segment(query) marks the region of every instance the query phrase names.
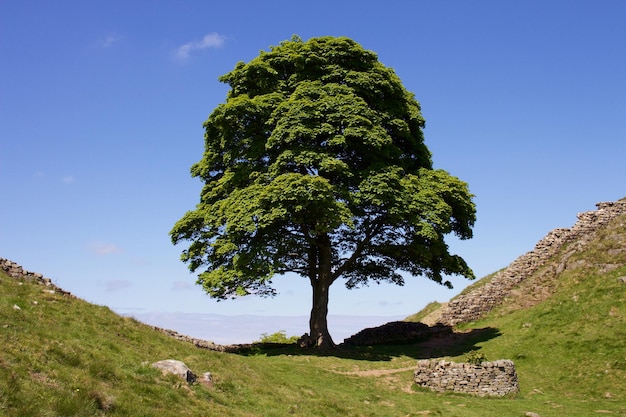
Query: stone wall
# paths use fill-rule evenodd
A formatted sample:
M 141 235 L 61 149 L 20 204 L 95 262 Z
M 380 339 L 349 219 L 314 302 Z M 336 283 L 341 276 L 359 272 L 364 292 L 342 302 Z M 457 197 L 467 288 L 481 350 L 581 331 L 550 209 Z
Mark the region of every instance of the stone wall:
M 37 284 L 43 285 L 58 293 L 74 297 L 72 294 L 60 288 L 53 284 L 51 279 L 43 276 L 43 274 L 26 270 L 18 264 L 5 258 L 0 258 L 0 268 L 10 277 L 17 279 L 22 279 L 29 282 L 33 282 Z
M 501 304 L 504 299 L 510 295 L 512 290 L 527 278 L 536 272 L 566 244 L 577 241 L 580 250 L 584 250 L 584 244 L 593 237 L 594 232 L 618 216 L 626 215 L 626 198 L 615 202 L 597 203 L 598 210 L 578 214 L 578 220 L 572 228 L 559 228 L 553 230 L 537 243 L 534 249 L 516 259 L 506 268 L 496 273 L 488 283 L 450 301 L 437 312 L 437 322 L 444 325 L 453 326 L 460 323 L 475 321 L 497 306 Z M 431 324 L 425 319 L 426 323 Z
M 54 284 L 50 278 L 44 277 L 43 274 L 26 270 L 20 265 L 10 260 L 4 258 L 0 258 L 0 267 L 9 277 L 20 280 L 23 280 L 48 287 L 51 291 L 71 297 L 76 298 L 73 294 L 60 288 Z M 154 326 L 150 326 L 155 330 L 181 341 L 191 343 L 197 347 L 216 351 L 227 352 L 235 352 L 241 349 L 243 345 L 219 345 L 212 342 L 183 335 L 175 331 Z
M 248 347 L 251 345 L 220 345 L 210 341 L 195 338 L 181 334 L 173 330 L 166 329 L 155 326 L 150 326 L 155 330 L 163 333 L 168 336 L 176 339 L 183 342 L 190 343 L 199 348 L 211 350 L 221 352 L 227 352 L 234 353 L 238 352 L 246 347 Z
M 452 333 L 452 328 L 448 326 L 429 326 L 423 323 L 417 322 L 395 321 L 376 327 L 364 329 L 344 340 L 343 344 L 354 346 L 368 346 L 384 344 L 405 343 L 415 342 L 427 340 L 434 337 L 446 335 Z
M 483 362 L 479 365 L 464 363 L 458 363 L 443 361 L 436 361 L 422 360 L 418 362 L 418 367 L 414 374 L 414 380 L 417 385 L 439 392 L 453 392 L 471 394 L 481 396 L 502 396 L 519 393 L 519 385 L 514 363 L 509 360 L 500 360 L 492 362 Z

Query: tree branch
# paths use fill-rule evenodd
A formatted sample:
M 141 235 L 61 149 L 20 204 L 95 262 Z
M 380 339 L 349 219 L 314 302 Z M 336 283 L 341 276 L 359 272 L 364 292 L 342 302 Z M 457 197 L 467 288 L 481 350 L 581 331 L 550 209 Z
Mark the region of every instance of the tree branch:
M 362 254 L 364 250 L 370 243 L 372 238 L 382 230 L 384 226 L 382 216 L 375 220 L 372 224 L 370 229 L 365 233 L 365 237 L 358 243 L 354 251 L 350 257 L 334 272 L 331 283 L 335 281 L 358 259 Z

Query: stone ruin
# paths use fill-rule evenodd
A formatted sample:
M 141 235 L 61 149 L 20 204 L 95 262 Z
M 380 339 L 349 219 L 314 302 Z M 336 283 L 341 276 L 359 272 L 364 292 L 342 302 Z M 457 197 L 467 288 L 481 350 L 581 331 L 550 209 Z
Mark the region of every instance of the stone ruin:
M 452 392 L 484 396 L 502 396 L 511 395 L 519 392 L 519 385 L 514 363 L 509 360 L 500 360 L 492 362 L 483 362 L 479 364 L 460 363 L 441 361 L 420 360 L 417 365 L 417 369 L 414 373 L 414 380 L 417 385 L 438 392 Z

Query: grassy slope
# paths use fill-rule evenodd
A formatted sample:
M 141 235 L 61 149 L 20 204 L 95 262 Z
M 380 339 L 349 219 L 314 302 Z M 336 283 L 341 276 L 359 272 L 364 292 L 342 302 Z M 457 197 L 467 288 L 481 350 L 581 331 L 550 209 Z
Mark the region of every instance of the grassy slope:
M 419 322 L 432 313 L 440 308 L 442 304 L 436 301 L 433 301 L 428 304 L 421 310 L 417 313 L 410 316 L 404 319 L 404 321 L 413 322 Z
M 423 416 L 522 416 L 529 410 L 543 417 L 558 416 L 626 415 L 626 286 L 616 278 L 626 274 L 626 266 L 602 274 L 592 265 L 615 262 L 606 255 L 611 248 L 625 244 L 606 235 L 600 237 L 588 255 L 595 259 L 585 267 L 567 271 L 560 278 L 558 291 L 545 302 L 528 309 L 505 313 L 506 307 L 479 322 L 464 326 L 468 330 L 489 327 L 493 332 L 478 332 L 463 343 L 447 349 L 444 353 L 460 361 L 469 350 L 478 349 L 490 359 L 511 358 L 517 363 L 522 393 L 515 398 L 483 399 L 459 395 L 431 393 L 412 389 L 410 369 L 418 358 L 426 357 L 424 347 L 417 345 L 390 346 L 338 352 L 335 356 L 312 356 L 294 349 L 257 349 L 246 355 L 225 354 L 202 350 L 169 338 L 134 320 L 117 316 L 108 309 L 65 296 L 46 292 L 44 287 L 16 281 L 0 273 L 0 416 L 203 416 Z M 167 358 L 183 360 L 197 373 L 212 371 L 216 387 L 188 386 L 172 376 L 166 377 L 149 367 L 148 363 Z M 375 372 L 395 369 L 396 373 Z
M 562 272 L 558 277 L 556 294 L 534 307 L 511 312 L 506 304 L 480 322 L 464 326 L 469 329 L 485 326 L 498 328 L 502 336 L 477 345 L 488 358 L 509 357 L 515 361 L 526 396 L 533 396 L 545 399 L 546 404 L 553 404 L 556 409 L 569 406 L 582 408 L 580 415 L 593 415 L 603 410 L 626 416 L 626 284 L 617 278 L 626 276 L 626 216 L 613 221 L 607 229 L 601 231 L 587 247 L 586 253 L 574 255 L 567 264 L 581 266 Z

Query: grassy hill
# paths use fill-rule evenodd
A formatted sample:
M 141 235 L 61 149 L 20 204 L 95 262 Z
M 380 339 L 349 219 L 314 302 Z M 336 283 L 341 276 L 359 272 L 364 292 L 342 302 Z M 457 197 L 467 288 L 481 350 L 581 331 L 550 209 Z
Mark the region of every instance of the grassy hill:
M 0 272 L 0 416 L 423 416 L 522 416 L 531 411 L 542 417 L 626 415 L 626 285 L 620 278 L 626 276 L 626 249 L 626 224 L 626 215 L 612 221 L 587 244 L 585 253 L 572 255 L 571 268 L 562 271 L 554 278 L 552 295 L 528 308 L 518 301 L 533 288 L 523 288 L 478 322 L 462 324 L 451 337 L 414 344 L 342 349 L 324 356 L 292 347 L 257 346 L 239 354 L 214 352 L 178 341 L 132 319 L 120 317 L 105 307 L 96 306 L 37 284 L 16 280 Z M 438 394 L 413 388 L 411 373 L 417 359 L 439 357 L 460 361 L 472 350 L 478 350 L 490 360 L 509 358 L 516 363 L 522 393 L 512 398 L 479 398 L 455 394 Z M 209 371 L 214 375 L 214 388 L 196 384 L 190 386 L 173 376 L 164 376 L 149 364 L 162 359 L 182 359 L 197 375 Z

